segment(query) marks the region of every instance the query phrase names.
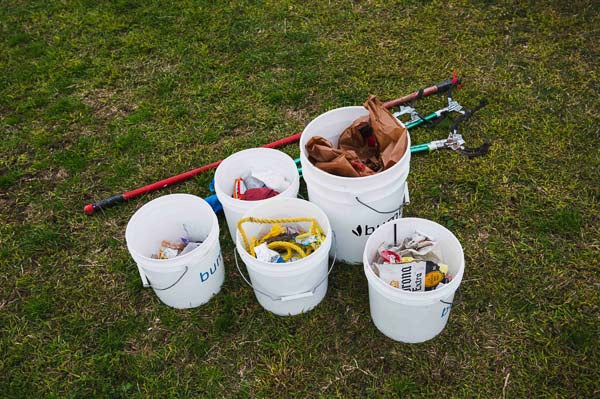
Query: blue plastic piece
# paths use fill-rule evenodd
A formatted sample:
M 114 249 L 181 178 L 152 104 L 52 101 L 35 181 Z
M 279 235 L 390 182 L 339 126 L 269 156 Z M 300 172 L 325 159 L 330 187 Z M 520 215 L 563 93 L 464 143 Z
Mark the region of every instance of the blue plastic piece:
M 215 213 L 220 213 L 223 209 L 222 205 L 215 194 L 205 198 L 205 200 L 212 208 Z
M 215 188 L 214 186 L 215 182 L 214 178 L 210 181 L 209 188 L 210 192 L 214 193 L 215 192 Z

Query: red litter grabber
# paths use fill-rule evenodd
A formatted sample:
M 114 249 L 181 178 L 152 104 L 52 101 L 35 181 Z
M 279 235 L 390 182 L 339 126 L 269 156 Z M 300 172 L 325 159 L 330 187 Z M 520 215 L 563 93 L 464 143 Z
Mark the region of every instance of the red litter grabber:
M 127 201 L 138 196 L 161 189 L 192 178 L 197 175 L 218 167 L 222 160 L 220 160 L 195 169 L 168 178 L 145 186 L 92 203 L 85 205 L 84 210 L 85 214 L 90 215 L 97 211 L 111 207 Z M 456 76 L 456 71 L 454 71 L 453 78 L 429 87 L 420 90 L 403 97 L 384 103 L 385 108 L 391 108 L 403 104 L 440 92 L 444 92 L 453 87 L 460 85 L 461 79 Z M 296 142 L 300 140 L 301 132 L 262 146 L 264 148 L 278 148 Z

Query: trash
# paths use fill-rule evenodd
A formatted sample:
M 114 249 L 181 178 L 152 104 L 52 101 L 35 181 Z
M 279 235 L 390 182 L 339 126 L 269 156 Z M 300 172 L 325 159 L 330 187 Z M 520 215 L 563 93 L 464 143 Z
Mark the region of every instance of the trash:
M 279 192 L 267 187 L 261 188 L 255 188 L 249 189 L 244 193 L 242 198 L 238 198 L 248 201 L 256 201 L 274 197 L 280 194 Z
M 315 218 L 290 218 L 268 219 L 248 217 L 238 220 L 238 229 L 241 235 L 246 249 L 252 256 L 264 262 L 273 263 L 283 263 L 292 262 L 306 257 L 318 249 L 325 240 L 326 236 Z M 268 225 L 267 229 L 262 229 L 263 233 L 256 237 L 251 237 L 250 241 L 241 225 L 247 222 L 258 223 Z M 302 227 L 301 222 L 307 222 L 311 223 L 308 231 Z
M 378 249 L 378 256 L 372 264 L 372 268 L 376 275 L 392 287 L 408 291 L 428 291 L 440 288 L 452 280 L 452 276 L 448 272 L 448 265 L 442 263 L 438 242 L 424 234 L 417 231 L 412 235 L 404 239 L 400 245 L 382 243 Z
M 294 239 L 296 243 L 306 246 L 311 244 L 314 243 L 318 242 L 318 236 L 310 234 L 311 233 L 302 233 L 304 234 L 300 234 L 296 235 Z
M 199 247 L 202 243 L 203 242 L 188 242 L 185 247 L 179 254 L 178 256 L 184 255 Z
M 268 248 L 267 242 L 262 244 L 254 248 L 255 254 L 257 259 L 264 262 L 273 263 L 283 263 L 285 262 L 281 256 L 278 252 Z
M 252 175 L 248 175 L 242 179 L 247 189 L 260 188 L 266 187 L 266 184 L 261 180 L 257 178 Z
M 181 243 L 173 243 L 169 241 L 165 240 L 163 240 L 161 244 L 163 247 L 181 251 L 182 250 L 184 249 L 187 244 L 187 243 L 182 241 Z M 189 243 L 189 241 L 185 240 Z
M 428 291 L 436 289 L 439 284 L 443 282 L 448 274 L 448 266 L 444 264 L 439 264 L 429 261 L 416 260 L 412 258 L 403 258 L 402 262 L 394 263 L 387 263 L 376 265 L 376 272 L 380 278 L 393 287 L 408 291 Z
M 185 237 L 181 237 L 179 242 L 173 242 L 166 240 L 162 240 L 161 245 L 159 249 L 156 254 L 152 254 L 151 257 L 153 259 L 172 259 L 179 256 L 184 255 L 199 247 L 202 243 L 202 241 L 192 241 Z
M 245 181 L 241 178 L 237 178 L 234 182 L 234 188 L 232 197 L 236 199 L 242 199 L 242 198 L 245 193 L 247 189 L 247 187 L 244 182 Z
M 289 188 L 290 182 L 281 175 L 267 170 L 262 170 L 260 171 L 253 171 L 242 178 L 242 177 L 235 179 L 232 197 L 236 199 L 251 201 L 256 201 L 274 197 Z
M 249 180 L 255 180 L 264 184 L 262 185 L 275 190 L 273 191 L 281 192 L 286 190 L 290 183 L 281 175 L 277 173 L 271 171 L 265 170 L 255 171 L 244 179 L 246 182 Z M 246 184 L 248 188 L 253 188 L 247 185 L 249 184 L 247 183 Z
M 395 165 L 404 155 L 408 147 L 407 131 L 375 96 L 371 95 L 363 105 L 369 111 L 369 115 L 359 117 L 348 127 L 341 134 L 338 141 L 338 148 L 334 148 L 330 141 L 320 136 L 314 136 L 306 143 L 306 150 L 310 161 L 318 168 L 335 175 L 349 177 L 357 177 L 368 176 L 388 169 Z
M 379 256 L 385 261 L 391 263 L 400 263 L 390 259 L 395 258 L 410 257 L 421 260 L 428 260 L 437 263 L 441 263 L 441 254 L 439 250 L 437 241 L 420 232 L 416 231 L 412 236 L 405 238 L 400 246 L 386 246 L 386 243 L 382 244 L 378 250 Z

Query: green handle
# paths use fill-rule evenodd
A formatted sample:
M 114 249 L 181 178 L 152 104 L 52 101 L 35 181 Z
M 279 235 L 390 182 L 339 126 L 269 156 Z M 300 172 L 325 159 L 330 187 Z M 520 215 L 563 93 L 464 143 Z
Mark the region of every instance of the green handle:
M 437 118 L 438 118 L 438 113 L 434 112 L 427 115 L 421 119 L 419 119 L 411 123 L 408 123 L 406 126 L 409 130 L 415 127 L 419 126 L 427 121 L 433 120 Z
M 411 153 L 415 153 L 424 152 L 430 151 L 429 143 L 423 143 L 425 144 L 420 144 L 412 146 L 410 148 Z

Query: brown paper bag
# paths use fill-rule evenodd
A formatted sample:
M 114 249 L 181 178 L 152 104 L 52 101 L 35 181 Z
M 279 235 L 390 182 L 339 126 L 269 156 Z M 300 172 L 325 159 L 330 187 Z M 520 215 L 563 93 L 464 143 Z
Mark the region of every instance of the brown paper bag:
M 389 168 L 396 164 L 404 155 L 408 147 L 407 131 L 383 105 L 384 104 L 372 94 L 363 105 L 369 112 L 371 127 L 378 143 L 384 170 Z
M 348 150 L 342 150 L 333 148 L 332 143 L 320 136 L 313 136 L 306 145 L 306 148 L 309 159 L 315 166 L 326 172 L 345 177 L 355 177 L 366 176 L 376 173 L 362 162 L 354 151 Z

